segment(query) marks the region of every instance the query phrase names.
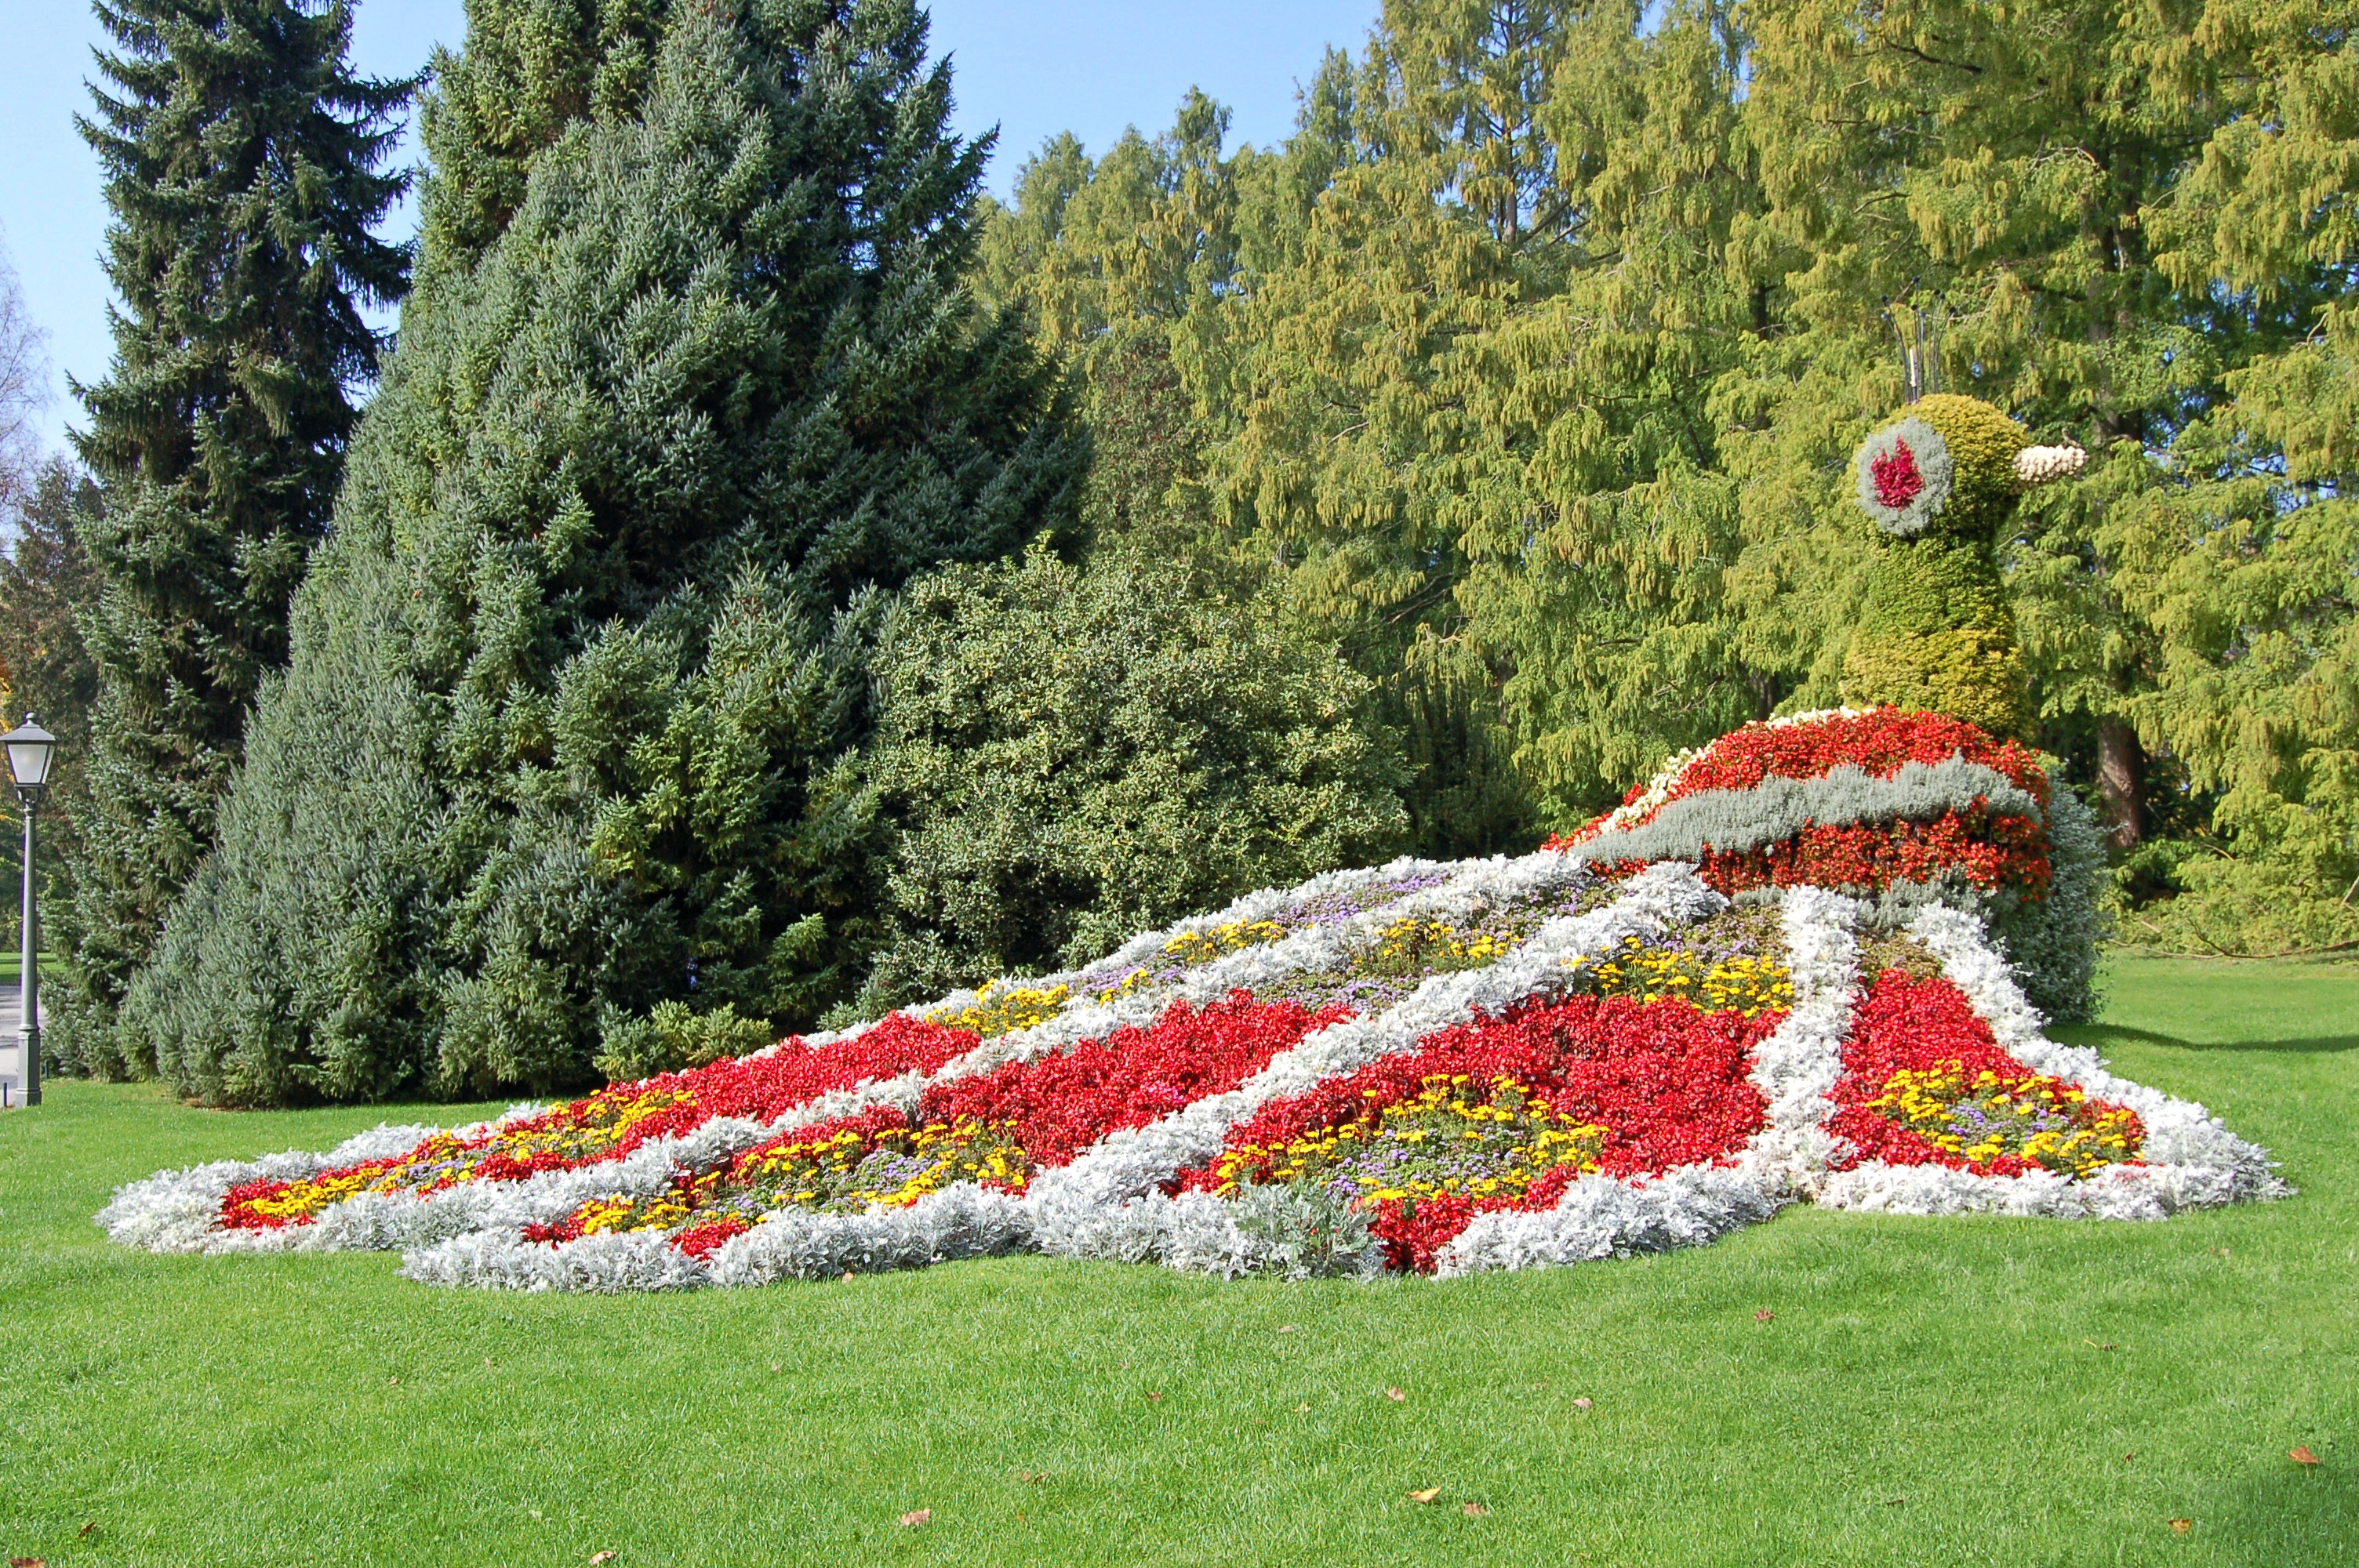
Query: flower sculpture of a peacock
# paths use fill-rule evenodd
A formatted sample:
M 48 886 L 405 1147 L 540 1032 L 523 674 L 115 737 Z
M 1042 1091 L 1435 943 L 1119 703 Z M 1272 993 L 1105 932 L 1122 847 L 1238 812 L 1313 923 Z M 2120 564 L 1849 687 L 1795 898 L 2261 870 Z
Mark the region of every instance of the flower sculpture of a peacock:
M 1025 1250 L 1223 1274 L 1462 1273 L 1553 1265 L 1703 1242 L 1799 1201 L 1844 1209 L 2139 1219 L 2284 1193 L 2267 1157 L 2197 1105 L 2114 1076 L 2093 1051 L 2051 1040 L 2040 1011 L 2086 1005 L 2097 838 L 2084 811 L 2017 739 L 2022 692 L 1991 546 L 2021 490 L 2078 464 L 2072 450 L 2038 448 L 1986 403 L 1932 395 L 1869 439 L 1858 460 L 1862 503 L 1890 535 L 1846 674 L 1855 707 L 1751 724 L 1671 761 L 1616 808 L 1529 855 L 1441 863 L 1411 860 L 1251 894 L 1052 976 L 1009 978 L 877 1019 L 460 1127 L 383 1126 L 323 1153 L 289 1152 L 162 1173 L 125 1187 L 98 1219 L 118 1242 L 166 1251 L 401 1249 L 408 1276 L 429 1283 L 599 1291 L 758 1284 Z
M 1859 503 L 1886 536 L 1872 573 L 1867 600 L 1843 669 L 1843 699 L 1855 706 L 1887 706 L 1951 714 L 1999 734 L 2022 733 L 2028 718 L 2012 614 L 1995 560 L 1995 546 L 2025 490 L 2080 472 L 2086 454 L 2077 447 L 2032 445 L 2022 427 L 1996 407 L 1974 397 L 1938 393 L 1917 399 L 1892 423 L 1870 436 L 1854 459 Z

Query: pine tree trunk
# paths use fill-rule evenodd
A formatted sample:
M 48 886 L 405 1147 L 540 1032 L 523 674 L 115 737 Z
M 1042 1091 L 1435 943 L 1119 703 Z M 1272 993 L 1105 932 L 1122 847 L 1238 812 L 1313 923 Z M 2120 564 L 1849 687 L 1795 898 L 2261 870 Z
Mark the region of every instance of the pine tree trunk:
M 2111 838 L 2118 849 L 2134 849 L 2143 837 L 2143 752 L 2134 730 L 2118 717 L 2101 719 L 2098 728 L 2098 785 L 2105 803 Z

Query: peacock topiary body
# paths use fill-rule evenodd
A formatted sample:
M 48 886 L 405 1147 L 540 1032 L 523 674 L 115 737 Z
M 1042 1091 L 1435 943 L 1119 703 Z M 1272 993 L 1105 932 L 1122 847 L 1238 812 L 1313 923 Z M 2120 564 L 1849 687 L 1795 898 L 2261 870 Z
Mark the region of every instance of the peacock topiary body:
M 1951 714 L 2000 734 L 2021 734 L 2031 719 L 2009 605 L 1995 559 L 1996 540 L 2027 488 L 2077 471 L 2085 457 L 2077 448 L 2033 447 L 2022 427 L 1991 404 L 1962 395 L 1937 394 L 1920 398 L 1863 445 L 1854 461 L 1860 503 L 1886 536 L 1871 575 L 1867 600 L 1843 667 L 1843 698 L 1855 708 L 1883 705 Z

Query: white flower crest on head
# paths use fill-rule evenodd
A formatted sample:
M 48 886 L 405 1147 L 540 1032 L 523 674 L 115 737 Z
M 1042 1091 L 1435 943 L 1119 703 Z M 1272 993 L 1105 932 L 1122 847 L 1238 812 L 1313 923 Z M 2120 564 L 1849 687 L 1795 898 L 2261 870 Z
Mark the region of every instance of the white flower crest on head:
M 1923 534 L 1946 505 L 1953 489 L 1954 465 L 1943 437 L 1928 423 L 1913 415 L 1871 435 L 1854 459 L 1858 499 L 1863 509 L 1884 531 L 1903 538 Z
M 2018 481 L 2026 489 L 2034 488 L 2062 479 L 2072 477 L 2082 471 L 2088 460 L 2087 451 L 2076 446 L 2033 446 L 2019 451 L 2014 460 L 2014 470 Z

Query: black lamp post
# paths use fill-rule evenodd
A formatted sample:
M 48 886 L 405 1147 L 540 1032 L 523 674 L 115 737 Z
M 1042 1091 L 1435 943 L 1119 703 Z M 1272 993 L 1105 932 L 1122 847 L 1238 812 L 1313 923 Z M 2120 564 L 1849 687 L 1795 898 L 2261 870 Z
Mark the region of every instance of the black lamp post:
M 49 772 L 56 739 L 28 713 L 23 724 L 0 737 L 6 749 L 10 767 L 24 812 L 22 870 L 22 965 L 20 985 L 20 1053 L 25 1106 L 41 1103 L 38 955 L 38 946 L 34 870 L 36 809 Z

